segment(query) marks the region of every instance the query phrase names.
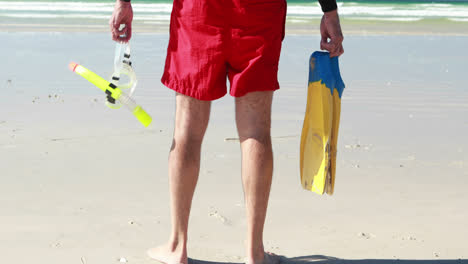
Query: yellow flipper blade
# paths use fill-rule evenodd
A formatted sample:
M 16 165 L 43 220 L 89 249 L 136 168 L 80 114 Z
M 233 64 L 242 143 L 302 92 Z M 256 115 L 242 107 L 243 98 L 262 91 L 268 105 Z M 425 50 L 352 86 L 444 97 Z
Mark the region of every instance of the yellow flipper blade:
M 301 183 L 304 189 L 312 191 L 320 194 L 326 193 L 332 195 L 334 190 L 336 169 L 337 143 L 340 118 L 341 104 L 341 97 L 344 87 L 343 82 L 340 77 L 337 58 L 330 58 L 328 53 L 322 52 L 315 52 L 310 59 L 308 92 L 307 99 L 307 104 L 301 137 L 300 154 L 300 165 Z
M 325 85 L 320 82 L 309 83 L 308 92 L 308 96 L 307 111 L 305 117 L 301 140 L 301 159 L 302 163 L 301 168 L 301 180 L 303 188 L 322 194 L 323 194 L 325 186 L 327 172 L 329 167 L 328 160 L 331 134 L 333 105 L 332 97 L 329 90 Z

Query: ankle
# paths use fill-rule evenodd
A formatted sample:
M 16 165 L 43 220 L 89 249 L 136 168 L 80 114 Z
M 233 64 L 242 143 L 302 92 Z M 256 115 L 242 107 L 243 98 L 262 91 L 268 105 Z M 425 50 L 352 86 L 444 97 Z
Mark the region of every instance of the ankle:
M 262 244 L 261 244 L 257 246 L 248 246 L 247 249 L 246 254 L 247 262 L 250 263 L 258 263 L 258 262 L 263 260 L 264 256 L 264 248 Z
M 168 244 L 167 244 L 170 251 L 173 252 L 178 252 L 183 251 L 187 248 L 186 247 L 187 240 L 183 238 L 177 237 L 173 237 L 169 239 Z
M 260 254 L 262 255 L 254 256 L 247 256 L 245 259 L 245 264 L 261 264 L 263 263 L 265 259 L 264 258 L 264 254 Z

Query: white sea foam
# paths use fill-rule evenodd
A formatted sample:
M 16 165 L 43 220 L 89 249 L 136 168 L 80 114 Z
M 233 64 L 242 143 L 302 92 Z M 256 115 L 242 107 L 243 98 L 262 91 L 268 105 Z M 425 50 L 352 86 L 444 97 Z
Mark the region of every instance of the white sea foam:
M 0 11 L 47 11 L 49 12 L 54 11 L 77 12 L 112 12 L 113 10 L 114 4 L 110 3 L 95 3 L 73 2 L 27 2 L 4 2 L 0 1 Z M 165 4 L 161 3 L 157 4 L 139 4 L 137 3 L 132 5 L 134 12 L 149 13 L 157 13 L 161 12 L 166 13 L 170 13 L 172 9 L 172 4 Z
M 399 9 L 391 7 L 354 7 L 350 8 L 342 8 L 339 13 L 344 16 L 365 16 L 367 15 L 376 16 L 407 17 L 448 17 L 468 17 L 468 8 L 441 8 L 411 9 Z
M 77 14 L 63 14 L 37 13 L 9 13 L 7 14 L 0 14 L 0 17 L 22 18 L 45 18 L 49 19 L 54 18 L 72 18 L 91 19 L 109 19 L 109 15 L 99 15 Z
M 310 21 L 307 19 L 294 18 L 292 19 L 288 19 L 287 22 L 290 23 L 296 24 L 297 23 L 304 23 Z
M 56 18 L 65 19 L 103 19 L 108 20 L 110 15 L 90 14 L 64 14 L 42 13 L 9 13 L 7 14 L 0 14 L 0 17 L 23 18 L 37 18 L 52 19 Z M 149 21 L 169 21 L 170 17 L 169 15 L 138 15 L 133 18 L 134 20 Z
M 354 17 L 348 19 L 355 20 L 362 20 L 381 21 L 394 21 L 409 22 L 413 22 L 422 20 L 424 18 L 418 17 L 409 18 L 399 17 Z
M 419 5 L 411 5 L 405 8 L 394 5 L 396 6 L 372 5 L 374 6 L 366 5 L 348 5 L 344 4 L 339 10 L 341 16 L 360 16 L 367 17 L 365 16 L 376 17 L 432 17 L 436 18 L 443 17 L 468 17 L 468 7 L 457 7 L 450 5 L 442 4 L 440 7 L 439 4 L 424 5 L 427 7 L 423 8 Z M 321 16 L 322 12 L 320 8 L 315 6 L 288 6 L 288 15 L 310 15 Z
M 11 11 L 58 11 L 81 12 L 112 12 L 113 8 L 113 4 L 99 3 L 91 3 L 73 2 L 69 3 L 45 2 L 0 2 L 0 10 Z
M 449 18 L 449 20 L 459 22 L 468 22 L 468 18 Z

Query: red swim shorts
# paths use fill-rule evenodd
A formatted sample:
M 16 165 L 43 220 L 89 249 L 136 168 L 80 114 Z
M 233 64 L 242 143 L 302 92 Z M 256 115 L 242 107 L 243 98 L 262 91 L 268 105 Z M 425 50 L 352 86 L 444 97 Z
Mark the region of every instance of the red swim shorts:
M 164 73 L 161 80 L 163 84 L 179 93 L 201 100 L 215 100 L 225 95 L 227 90 L 225 77 L 229 78 L 231 96 L 239 97 L 254 91 L 270 91 L 279 89 L 277 74 L 282 41 L 284 37 L 286 10 L 286 0 L 174 0 L 170 26 L 170 36 Z

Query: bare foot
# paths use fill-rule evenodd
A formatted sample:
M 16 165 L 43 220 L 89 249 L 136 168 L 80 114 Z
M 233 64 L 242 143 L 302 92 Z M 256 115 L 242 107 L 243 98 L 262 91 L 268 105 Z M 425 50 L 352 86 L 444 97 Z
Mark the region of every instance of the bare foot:
M 187 252 L 186 251 L 183 247 L 171 246 L 168 244 L 157 247 L 148 249 L 147 251 L 147 255 L 151 258 L 165 264 L 188 264 Z
M 280 264 L 281 260 L 281 257 L 277 255 L 270 252 L 265 252 L 263 258 L 261 259 L 249 261 L 246 262 L 246 264 Z

